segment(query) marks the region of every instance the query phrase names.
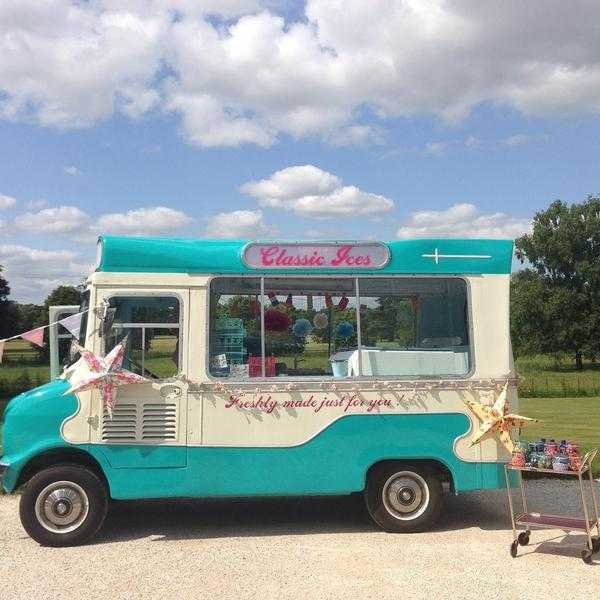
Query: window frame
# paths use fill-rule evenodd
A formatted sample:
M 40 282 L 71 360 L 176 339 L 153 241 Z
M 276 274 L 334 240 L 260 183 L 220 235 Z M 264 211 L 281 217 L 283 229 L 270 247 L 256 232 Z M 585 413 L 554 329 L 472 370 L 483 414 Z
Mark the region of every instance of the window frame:
M 385 381 L 417 381 L 457 379 L 462 380 L 471 378 L 476 370 L 476 363 L 471 285 L 467 276 L 456 274 L 354 274 L 317 274 L 295 273 L 290 275 L 279 273 L 245 273 L 241 274 L 222 274 L 210 276 L 207 281 L 205 337 L 205 374 L 211 382 L 217 382 L 244 385 L 256 383 L 269 383 L 274 384 L 278 377 L 266 377 L 265 362 L 265 348 L 266 344 L 264 320 L 266 294 L 265 281 L 278 278 L 303 279 L 321 279 L 329 277 L 333 279 L 354 279 L 356 307 L 360 307 L 360 279 L 457 279 L 465 283 L 467 302 L 467 325 L 469 337 L 468 351 L 469 359 L 469 370 L 463 374 L 431 375 L 414 375 L 410 376 L 392 375 L 384 377 Z M 212 375 L 210 371 L 210 351 L 211 289 L 212 282 L 217 279 L 231 279 L 234 278 L 260 278 L 261 330 L 261 358 L 262 376 L 249 379 L 229 379 Z M 332 375 L 292 377 L 287 377 L 280 382 L 299 384 L 303 382 L 312 383 L 324 380 L 337 383 L 350 382 L 371 382 L 383 380 L 381 376 L 365 376 L 362 372 L 362 355 L 360 351 L 358 356 L 359 368 L 359 375 L 345 378 L 336 377 Z M 361 349 L 362 339 L 360 310 L 356 310 L 357 349 Z
M 103 296 L 103 300 L 109 303 L 112 298 L 123 297 L 153 297 L 176 298 L 179 304 L 179 317 L 177 323 L 165 323 L 161 324 L 145 323 L 124 323 L 120 324 L 121 328 L 138 328 L 142 329 L 142 340 L 144 340 L 144 333 L 146 328 L 169 329 L 178 329 L 178 361 L 176 373 L 168 377 L 148 380 L 153 382 L 167 381 L 179 377 L 183 374 L 183 331 L 184 299 L 178 292 L 160 292 L 139 290 L 132 292 L 125 290 L 118 290 L 120 291 Z M 107 336 L 104 335 L 101 342 L 103 355 L 106 355 L 106 346 Z M 144 360 L 142 360 L 142 372 L 144 369 Z

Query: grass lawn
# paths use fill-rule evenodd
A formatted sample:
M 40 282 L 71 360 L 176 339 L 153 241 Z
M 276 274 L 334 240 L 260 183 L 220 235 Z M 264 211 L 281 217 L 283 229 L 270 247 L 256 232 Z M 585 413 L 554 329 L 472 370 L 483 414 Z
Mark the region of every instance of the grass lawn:
M 525 357 L 517 357 L 516 362 L 516 367 L 521 379 L 519 386 L 520 395 L 524 397 L 532 397 L 537 396 L 541 397 L 600 396 L 600 364 L 584 361 L 584 368 L 579 371 L 575 369 L 574 360 L 570 357 L 563 355 L 556 357 L 545 355 L 534 355 Z
M 579 441 L 582 456 L 589 448 L 600 447 L 600 397 L 581 397 L 577 398 L 528 398 L 520 399 L 520 414 L 541 420 L 523 429 L 521 435 L 522 439 L 529 441 L 541 438 L 554 438 L 558 442 L 563 439 Z M 600 470 L 600 458 L 597 458 L 594 464 L 596 473 Z

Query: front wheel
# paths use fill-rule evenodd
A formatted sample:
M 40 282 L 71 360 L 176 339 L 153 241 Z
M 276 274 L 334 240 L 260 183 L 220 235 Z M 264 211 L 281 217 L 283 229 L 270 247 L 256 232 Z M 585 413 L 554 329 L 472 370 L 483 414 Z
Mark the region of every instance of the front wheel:
M 64 465 L 45 469 L 32 477 L 26 485 L 20 501 L 20 516 L 23 527 L 32 538 L 43 546 L 72 546 L 84 543 L 96 534 L 104 522 L 108 507 L 108 499 L 105 485 L 93 471 L 77 465 Z
M 443 493 L 441 481 L 435 472 L 425 466 L 408 465 L 397 463 L 376 466 L 369 475 L 365 492 L 366 505 L 371 518 L 383 529 L 390 532 L 415 532 L 430 529 L 440 514 L 443 502 Z

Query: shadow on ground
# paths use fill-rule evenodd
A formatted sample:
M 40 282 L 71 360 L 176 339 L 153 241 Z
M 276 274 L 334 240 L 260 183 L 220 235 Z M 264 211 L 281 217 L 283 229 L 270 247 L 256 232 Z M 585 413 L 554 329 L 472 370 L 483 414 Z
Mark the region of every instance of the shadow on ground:
M 374 532 L 379 530 L 371 521 L 365 508 L 362 493 L 347 496 L 310 497 L 296 498 L 190 499 L 116 502 L 112 505 L 104 527 L 96 539 L 96 544 L 153 537 L 157 540 L 203 539 L 247 536 L 251 537 L 340 533 Z M 509 530 L 504 494 L 498 491 L 446 497 L 445 509 L 435 528 L 438 532 L 477 527 L 487 530 Z

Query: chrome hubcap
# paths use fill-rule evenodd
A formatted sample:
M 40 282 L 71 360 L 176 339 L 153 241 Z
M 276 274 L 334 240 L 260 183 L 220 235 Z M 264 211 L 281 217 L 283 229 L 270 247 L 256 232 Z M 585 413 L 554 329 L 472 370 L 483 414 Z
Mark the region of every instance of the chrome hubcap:
M 44 528 L 54 533 L 67 533 L 77 529 L 87 517 L 89 510 L 89 503 L 88 498 L 84 490 L 74 482 L 59 481 L 46 486 L 38 496 L 36 500 L 35 511 L 37 519 Z
M 391 515 L 400 520 L 412 520 L 423 514 L 429 503 L 429 489 L 424 479 L 417 473 L 406 471 L 393 474 L 385 483 L 383 487 L 382 497 L 384 505 L 387 510 Z

